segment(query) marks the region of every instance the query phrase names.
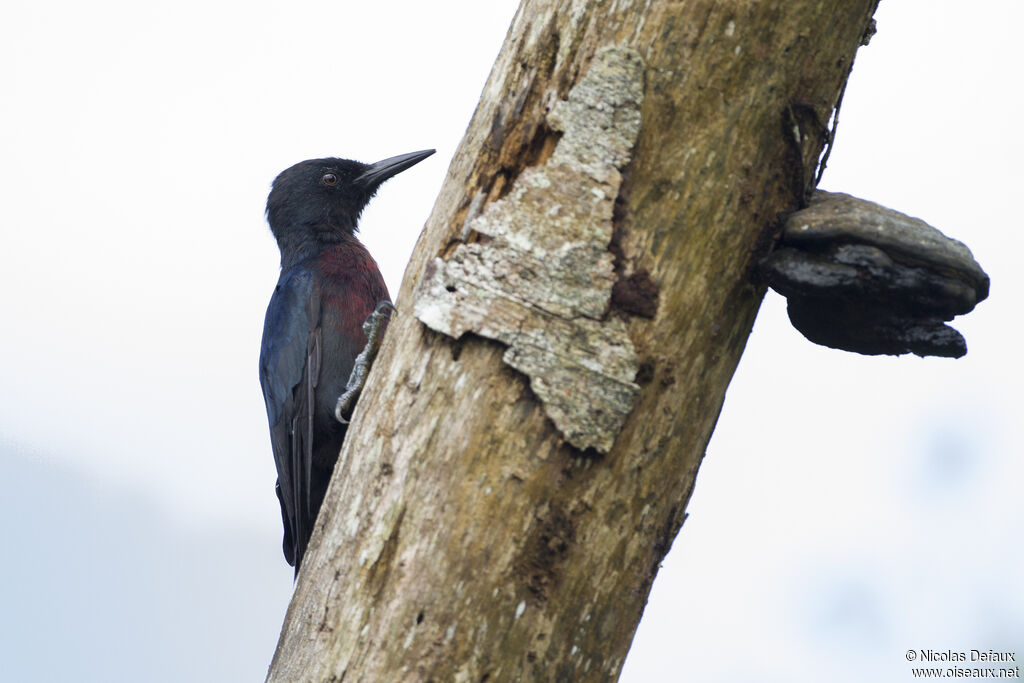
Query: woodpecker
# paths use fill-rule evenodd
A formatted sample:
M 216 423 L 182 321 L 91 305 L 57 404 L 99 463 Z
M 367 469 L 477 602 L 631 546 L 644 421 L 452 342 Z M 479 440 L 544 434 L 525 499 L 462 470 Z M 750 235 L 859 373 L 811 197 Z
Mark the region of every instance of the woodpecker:
M 281 253 L 281 272 L 266 313 L 259 365 L 260 378 L 269 421 L 272 447 L 278 475 L 276 487 L 284 526 L 283 551 L 297 575 L 346 432 L 346 423 L 335 413 L 339 398 L 344 392 L 357 357 L 368 342 L 362 325 L 380 305 L 381 311 L 390 305 L 389 294 L 376 262 L 356 237 L 359 215 L 383 182 L 435 153 L 432 149 L 400 155 L 369 164 L 337 157 L 305 160 L 278 174 L 267 199 L 266 216 Z

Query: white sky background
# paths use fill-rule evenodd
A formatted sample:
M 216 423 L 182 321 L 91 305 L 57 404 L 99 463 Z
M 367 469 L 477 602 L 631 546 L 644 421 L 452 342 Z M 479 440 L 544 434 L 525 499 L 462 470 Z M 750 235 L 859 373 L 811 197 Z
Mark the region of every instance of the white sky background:
M 510 1 L 382 2 L 373 3 L 20 3 L 0 15 L 0 194 L 5 262 L 0 274 L 0 452 L 6 493 L 0 497 L 0 680 L 213 681 L 260 679 L 269 662 L 292 584 L 282 556 L 273 464 L 256 369 L 263 314 L 277 276 L 278 253 L 262 215 L 270 180 L 282 169 L 304 158 L 337 154 L 367 161 L 431 146 L 438 154 L 387 183 L 364 215 L 361 233 L 396 295 L 403 270 L 518 3 Z M 813 346 L 788 325 L 783 299 L 769 293 L 731 387 L 682 531 L 657 581 L 622 681 L 911 681 L 907 649 L 1024 651 L 1022 451 L 1019 350 L 1022 154 L 1020 133 L 1023 3 L 882 0 L 875 39 L 857 57 L 824 187 L 853 193 L 920 217 L 968 244 L 993 281 L 991 298 L 957 323 L 971 350 L 963 360 L 867 358 Z

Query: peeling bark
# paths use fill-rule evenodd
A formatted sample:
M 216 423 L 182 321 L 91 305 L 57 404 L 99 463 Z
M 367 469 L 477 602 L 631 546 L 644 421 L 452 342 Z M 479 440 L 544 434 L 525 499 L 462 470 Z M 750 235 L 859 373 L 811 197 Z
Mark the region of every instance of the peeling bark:
M 356 410 L 296 586 L 268 679 L 275 681 L 615 680 L 662 558 L 679 530 L 701 458 L 763 294 L 750 275 L 781 229 L 778 218 L 801 206 L 809 164 L 820 152 L 827 132 L 808 124 L 795 151 L 790 112 L 801 112 L 800 121 L 828 121 L 876 2 L 872 0 L 767 3 L 744 0 L 524 0 L 408 268 L 383 347 Z M 491 219 L 501 206 L 522 211 L 537 177 L 573 184 L 600 180 L 557 163 L 578 112 L 548 115 L 586 79 L 607 47 L 638 54 L 643 66 L 639 133 L 628 160 L 597 164 L 598 174 L 621 175 L 621 185 L 593 202 L 586 229 L 572 220 L 539 237 L 511 218 L 499 229 Z M 540 298 L 544 314 L 526 323 L 548 354 L 564 326 L 589 322 L 633 348 L 621 371 L 632 408 L 618 427 L 586 427 L 579 443 L 609 444 L 606 453 L 584 457 L 570 439 L 573 425 L 550 418 L 553 402 L 502 360 L 514 347 L 505 330 Z M 456 291 L 533 252 L 516 241 L 526 234 L 550 254 L 581 238 L 599 265 L 572 294 L 571 282 L 548 272 L 557 259 L 545 257 L 542 272 L 560 284 L 547 293 L 531 292 L 528 305 L 497 295 L 459 339 L 430 330 L 417 315 L 460 329 L 430 309 L 452 293 L 434 290 L 433 279 L 453 270 Z M 473 309 L 468 291 L 455 309 Z M 466 276 L 458 261 L 478 260 Z
M 643 63 L 636 51 L 611 47 L 600 50 L 582 81 L 570 91 L 567 101 L 556 101 L 546 120 L 552 130 L 564 132 L 545 165 L 524 170 L 515 180 L 508 195 L 489 204 L 482 214 L 466 223 L 470 231 L 493 238 L 486 243 L 461 244 L 449 258 L 432 260 L 415 296 L 415 315 L 432 329 L 458 338 L 467 330 L 509 345 L 502 360 L 529 377 L 531 387 L 560 433 L 576 448 L 608 453 L 640 389 L 634 382 L 638 361 L 624 323 L 617 318 L 606 319 L 615 278 L 611 252 L 613 203 L 621 187 L 621 170 L 628 162 L 639 131 L 643 86 Z

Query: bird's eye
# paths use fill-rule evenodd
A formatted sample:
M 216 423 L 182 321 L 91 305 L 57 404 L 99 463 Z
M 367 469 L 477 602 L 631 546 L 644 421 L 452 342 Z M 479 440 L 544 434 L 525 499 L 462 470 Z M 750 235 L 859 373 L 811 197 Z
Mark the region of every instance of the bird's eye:
M 322 182 L 327 185 L 336 185 L 338 181 L 337 175 L 333 173 L 325 173 L 322 177 Z

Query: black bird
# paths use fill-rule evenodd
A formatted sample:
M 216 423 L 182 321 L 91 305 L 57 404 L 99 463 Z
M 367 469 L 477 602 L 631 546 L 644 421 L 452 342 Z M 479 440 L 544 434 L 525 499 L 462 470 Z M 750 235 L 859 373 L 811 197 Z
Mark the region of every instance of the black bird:
M 433 154 L 434 150 L 423 150 L 368 164 L 331 157 L 304 161 L 285 170 L 274 180 L 265 212 L 281 253 L 281 273 L 266 314 L 260 357 L 260 377 L 269 420 L 272 446 L 278 474 L 277 490 L 284 526 L 283 552 L 297 574 L 347 428 L 335 415 L 336 402 L 345 389 L 357 356 L 368 341 L 362 325 L 379 303 L 390 299 L 376 262 L 355 236 L 360 213 L 384 181 Z

